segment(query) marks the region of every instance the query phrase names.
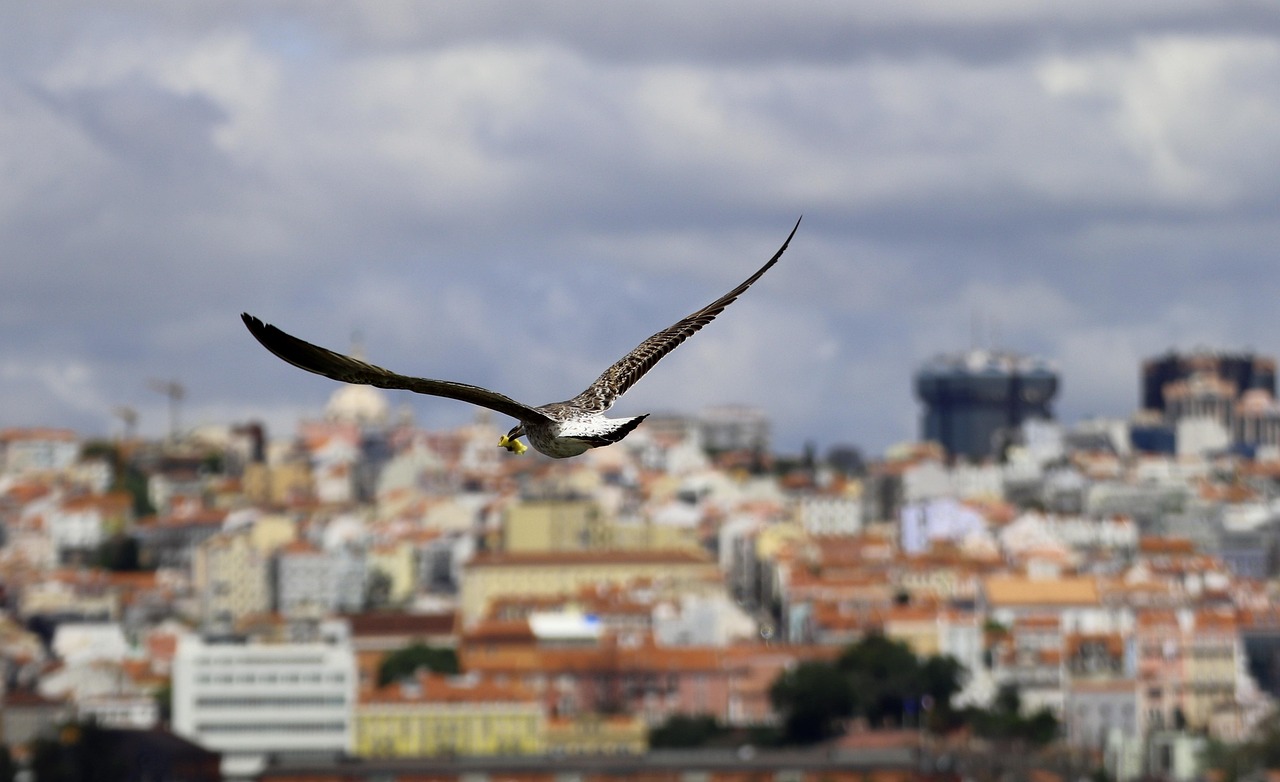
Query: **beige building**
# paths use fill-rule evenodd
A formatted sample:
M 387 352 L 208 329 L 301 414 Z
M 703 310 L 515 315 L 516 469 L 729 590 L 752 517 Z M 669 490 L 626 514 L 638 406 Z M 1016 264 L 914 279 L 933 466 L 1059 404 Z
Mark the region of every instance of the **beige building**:
M 201 598 L 201 615 L 204 622 L 233 622 L 247 615 L 268 612 L 271 607 L 269 553 L 254 545 L 251 528 L 218 534 L 205 541 L 197 548 L 193 561 L 193 582 Z
M 501 684 L 474 677 L 448 678 L 424 673 L 415 681 L 401 683 L 363 694 L 355 709 L 355 755 L 363 757 L 484 756 L 541 754 L 544 750 L 545 721 L 544 708 L 533 693 L 516 684 Z
M 583 499 L 524 500 L 506 509 L 503 521 L 503 547 L 506 552 L 514 554 L 538 552 L 602 550 L 612 548 L 606 516 L 594 501 Z
M 695 548 L 699 545 L 696 526 L 680 526 L 649 521 L 619 522 L 611 518 L 596 502 L 586 499 L 525 500 L 512 506 L 505 511 L 503 526 L 503 548 L 508 553 L 544 553 L 549 552 L 662 550 Z
M 244 494 L 252 502 L 279 506 L 310 499 L 313 494 L 313 488 L 310 467 L 304 459 L 274 464 L 253 463 L 246 465 L 242 480 Z
M 545 595 L 576 594 L 582 586 L 600 584 L 624 584 L 643 579 L 665 581 L 673 585 L 719 580 L 717 564 L 699 552 L 684 550 L 638 551 L 480 554 L 467 565 L 462 584 L 459 608 L 463 626 L 470 626 L 483 617 L 491 600 L 504 595 Z
M 403 540 L 393 543 L 375 547 L 367 552 L 367 566 L 370 573 L 378 572 L 384 574 L 388 580 L 388 602 L 392 604 L 401 604 L 411 599 L 416 589 L 418 573 L 416 548 L 410 540 Z
M 554 755 L 597 755 L 642 754 L 648 750 L 648 726 L 640 716 L 632 714 L 614 715 L 601 715 L 589 714 L 570 718 L 555 718 L 547 720 L 545 732 L 545 745 L 548 753 Z
M 1202 609 L 1195 613 L 1193 630 L 1183 639 L 1184 670 L 1185 674 L 1182 707 L 1188 724 L 1194 727 L 1207 727 L 1215 709 L 1232 706 L 1236 703 L 1238 672 L 1241 667 L 1242 652 L 1236 617 L 1231 610 Z

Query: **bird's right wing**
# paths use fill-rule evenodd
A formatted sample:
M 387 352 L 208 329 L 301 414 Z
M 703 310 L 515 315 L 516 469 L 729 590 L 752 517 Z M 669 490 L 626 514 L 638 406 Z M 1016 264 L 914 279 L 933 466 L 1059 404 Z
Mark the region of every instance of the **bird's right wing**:
M 301 369 L 343 382 L 374 386 L 382 388 L 407 390 L 422 394 L 449 398 L 477 405 L 512 417 L 526 423 L 543 423 L 551 421 L 545 414 L 536 409 L 493 391 L 477 386 L 456 382 L 404 376 L 349 356 L 314 345 L 293 336 L 244 312 L 241 317 L 248 329 L 261 344 L 281 359 Z

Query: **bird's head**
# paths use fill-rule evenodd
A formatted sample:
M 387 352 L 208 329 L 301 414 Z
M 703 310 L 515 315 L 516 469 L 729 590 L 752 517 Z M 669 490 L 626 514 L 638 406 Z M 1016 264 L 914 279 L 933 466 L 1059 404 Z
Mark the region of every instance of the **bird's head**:
M 518 455 L 522 454 L 528 450 L 528 447 L 518 439 L 526 434 L 524 430 L 523 424 L 514 427 L 506 434 L 501 437 L 498 443 L 499 447 L 505 448 L 509 451 Z

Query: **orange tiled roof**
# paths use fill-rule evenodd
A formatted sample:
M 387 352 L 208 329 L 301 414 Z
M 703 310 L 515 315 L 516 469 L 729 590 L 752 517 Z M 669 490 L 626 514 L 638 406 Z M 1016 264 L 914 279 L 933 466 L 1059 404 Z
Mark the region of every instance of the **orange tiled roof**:
M 669 550 L 556 552 L 508 553 L 491 552 L 478 554 L 468 563 L 467 568 L 514 566 L 567 566 L 609 563 L 616 564 L 714 564 L 708 556 L 689 550 L 674 549 Z
M 0 431 L 0 442 L 10 443 L 17 441 L 42 441 L 53 440 L 63 442 L 78 442 L 78 437 L 74 431 L 69 429 L 45 427 L 31 427 L 29 428 L 8 428 Z
M 468 703 L 537 702 L 537 696 L 522 685 L 510 683 L 500 683 L 481 677 L 448 677 L 431 674 L 419 674 L 414 687 L 394 684 L 361 694 L 361 700 L 365 703 L 384 703 L 463 704 Z
M 1086 577 L 1066 577 L 1054 579 L 1037 579 L 1008 575 L 994 575 L 986 578 L 983 585 L 989 603 L 995 606 L 1078 605 L 1095 605 L 1100 603 L 1100 596 L 1097 584 L 1094 579 Z

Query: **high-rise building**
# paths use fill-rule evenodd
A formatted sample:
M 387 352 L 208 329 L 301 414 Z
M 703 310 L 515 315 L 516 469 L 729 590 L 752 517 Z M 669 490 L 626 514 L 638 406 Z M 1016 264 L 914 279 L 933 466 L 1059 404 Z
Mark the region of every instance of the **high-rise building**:
M 1276 364 L 1274 359 L 1247 352 L 1234 353 L 1202 351 L 1185 354 L 1171 352 L 1144 361 L 1142 368 L 1142 420 L 1158 422 L 1143 429 L 1143 436 L 1150 440 L 1149 434 L 1163 429 L 1167 433 L 1163 439 L 1175 441 L 1177 451 L 1190 453 L 1234 447 L 1252 448 L 1280 446 L 1280 406 L 1276 402 Z
M 1185 383 L 1195 377 L 1212 377 L 1232 386 L 1234 399 L 1238 399 L 1251 389 L 1261 389 L 1269 392 L 1273 398 L 1276 393 L 1276 363 L 1274 359 L 1247 352 L 1236 353 L 1203 351 L 1184 354 L 1171 351 L 1163 355 L 1144 361 L 1142 368 L 1141 403 L 1142 409 L 1168 412 L 1169 391 L 1183 389 L 1178 383 Z
M 974 350 L 966 353 L 943 355 L 928 362 L 916 375 L 916 393 L 926 406 L 922 420 L 922 439 L 940 443 L 950 456 L 979 460 L 999 456 L 1024 421 L 1034 419 L 1052 420 L 1050 404 L 1058 389 L 1058 374 L 1046 361 L 1005 352 Z

